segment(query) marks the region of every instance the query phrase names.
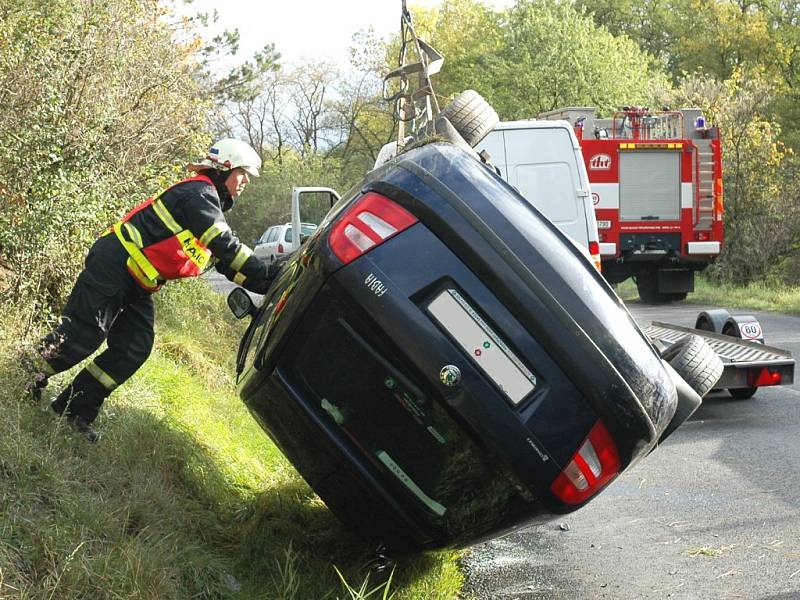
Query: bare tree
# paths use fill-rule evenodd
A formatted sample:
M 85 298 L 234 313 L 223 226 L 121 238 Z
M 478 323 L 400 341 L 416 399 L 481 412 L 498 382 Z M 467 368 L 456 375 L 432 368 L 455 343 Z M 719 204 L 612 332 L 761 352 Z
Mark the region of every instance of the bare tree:
M 317 155 L 323 136 L 323 128 L 325 124 L 326 101 L 338 76 L 337 68 L 332 64 L 324 62 L 316 64 L 306 62 L 297 66 L 290 76 L 289 93 L 291 101 L 291 109 L 289 119 L 298 150 L 304 158 L 309 152 Z

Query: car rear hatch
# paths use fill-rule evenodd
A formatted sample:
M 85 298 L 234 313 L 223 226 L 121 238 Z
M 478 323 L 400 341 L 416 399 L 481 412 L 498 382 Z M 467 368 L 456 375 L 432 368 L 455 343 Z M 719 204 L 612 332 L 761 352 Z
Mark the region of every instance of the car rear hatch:
M 442 143 L 410 151 L 371 175 L 355 202 L 371 202 L 370 196 L 404 208 L 411 217 L 384 241 L 370 229 L 371 243 L 355 231 L 356 251 L 337 249 L 337 238 L 347 230 L 348 208 L 336 214 L 327 242 L 339 258 L 327 257 L 332 273 L 313 291 L 313 304 L 294 325 L 276 364 L 275 375 L 323 429 L 343 456 L 355 456 L 359 480 L 373 482 L 362 490 L 379 490 L 375 502 L 391 507 L 408 524 L 409 534 L 421 544 L 462 543 L 505 530 L 549 512 L 571 510 L 588 500 L 620 471 L 652 447 L 674 413 L 675 390 L 659 359 L 617 298 L 573 244 L 512 189 L 467 153 Z M 312 305 L 311 293 L 296 294 L 304 308 Z

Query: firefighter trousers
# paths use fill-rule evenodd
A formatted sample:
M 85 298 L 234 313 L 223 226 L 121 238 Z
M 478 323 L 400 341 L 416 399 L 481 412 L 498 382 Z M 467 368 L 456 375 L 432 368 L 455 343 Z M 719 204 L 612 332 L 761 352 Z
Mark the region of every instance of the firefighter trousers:
M 67 370 L 81 362 L 96 351 L 105 339 L 107 347 L 83 368 L 52 404 L 52 408 L 60 414 L 65 412 L 69 418 L 79 417 L 90 423 L 95 419 L 104 401 L 112 391 L 133 375 L 149 356 L 154 342 L 154 307 L 151 293 L 140 287 L 129 273 L 126 264 L 128 255 L 115 236 L 104 236 L 95 242 L 86 258 L 85 268 L 80 274 L 66 304 L 59 326 L 44 338 L 40 353 L 47 367 L 48 376 Z

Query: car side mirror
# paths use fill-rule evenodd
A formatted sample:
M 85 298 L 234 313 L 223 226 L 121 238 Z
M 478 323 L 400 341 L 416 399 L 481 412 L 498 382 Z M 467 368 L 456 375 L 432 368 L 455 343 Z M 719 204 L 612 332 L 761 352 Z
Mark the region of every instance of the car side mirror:
M 307 234 L 301 234 L 300 237 L 301 246 L 303 244 L 307 241 L 310 236 Z
M 241 319 L 247 316 L 253 316 L 256 312 L 256 307 L 249 295 L 243 288 L 236 288 L 227 296 L 227 304 L 234 315 L 237 319 Z

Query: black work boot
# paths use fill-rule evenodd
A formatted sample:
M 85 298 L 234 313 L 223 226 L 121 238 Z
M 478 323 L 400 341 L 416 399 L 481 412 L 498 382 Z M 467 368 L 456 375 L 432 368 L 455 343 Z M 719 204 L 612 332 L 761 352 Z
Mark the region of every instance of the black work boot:
M 60 415 L 64 415 L 71 428 L 82 435 L 92 443 L 97 443 L 100 438 L 100 434 L 91 425 L 91 421 L 84 416 L 71 413 L 72 408 L 71 403 L 79 396 L 74 391 L 72 385 L 66 387 L 50 405 L 51 410 Z
M 67 416 L 67 420 L 73 430 L 82 435 L 91 443 L 97 443 L 100 439 L 100 433 L 92 427 L 88 420 L 80 416 Z

